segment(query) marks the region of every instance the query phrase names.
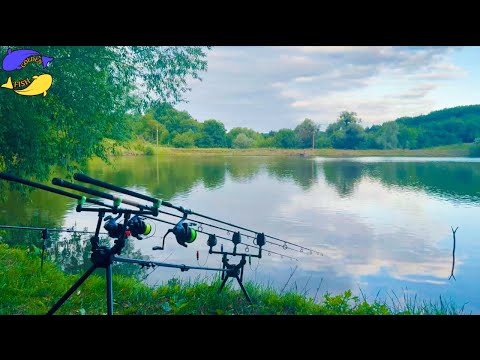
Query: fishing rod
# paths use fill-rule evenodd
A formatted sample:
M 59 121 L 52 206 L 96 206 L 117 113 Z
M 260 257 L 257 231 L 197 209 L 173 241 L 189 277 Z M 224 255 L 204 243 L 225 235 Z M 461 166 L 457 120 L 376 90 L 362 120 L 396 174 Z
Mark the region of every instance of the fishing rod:
M 63 304 L 92 273 L 98 268 L 103 268 L 106 272 L 106 287 L 107 315 L 113 315 L 113 287 L 112 266 L 113 262 L 120 262 L 137 264 L 143 267 L 157 266 L 166 267 L 177 268 L 183 271 L 187 271 L 191 269 L 217 271 L 227 274 L 224 278 L 237 276 L 237 268 L 216 268 L 193 266 L 189 266 L 182 264 L 174 264 L 125 258 L 116 256 L 120 255 L 121 251 L 125 245 L 125 240 L 131 234 L 140 233 L 144 233 L 145 229 L 151 230 L 148 227 L 137 215 L 130 219 L 132 213 L 138 214 L 139 210 L 135 212 L 129 209 L 116 209 L 119 216 L 112 218 L 111 216 L 104 218 L 106 212 L 112 212 L 108 209 L 90 209 L 98 212 L 98 220 L 95 234 L 90 238 L 91 246 L 91 257 L 92 265 L 65 293 L 50 309 L 46 315 L 53 315 Z M 100 227 L 103 220 L 108 220 L 104 226 L 108 231 L 109 236 L 115 238 L 115 245 L 110 248 L 109 247 L 100 245 L 98 236 Z M 119 225 L 116 221 L 122 214 L 124 217 L 124 223 Z M 241 286 L 247 298 L 251 304 L 251 300 L 242 285 Z
M 300 250 L 295 249 L 290 247 L 290 248 L 286 246 L 286 244 L 283 245 L 266 240 L 266 244 L 267 243 L 283 248 L 285 250 L 289 249 L 297 252 L 304 253 L 303 249 L 304 250 L 309 251 L 311 255 L 314 250 L 299 245 L 295 245 L 301 248 Z M 228 229 L 211 224 L 203 222 L 197 219 L 189 219 L 201 225 L 212 227 L 221 230 L 228 232 L 233 232 L 233 230 Z M 165 211 L 159 210 L 159 213 L 169 215 L 173 217 L 182 218 L 182 216 L 175 214 L 170 213 Z M 240 233 L 241 235 L 254 240 L 255 242 L 256 237 L 244 233 Z M 158 220 L 153 218 L 152 218 L 154 220 Z
M 96 233 L 91 231 L 86 231 L 69 229 L 53 228 L 38 227 L 18 226 L 4 225 L 0 225 L 0 228 L 7 229 L 16 229 L 25 230 L 42 231 L 46 229 L 51 232 L 67 232 L 91 234 L 92 234 Z M 100 232 L 100 234 L 105 235 L 108 233 Z
M 260 234 L 259 232 L 227 222 L 195 212 L 191 210 L 180 210 L 184 208 L 180 207 L 172 207 L 178 210 L 183 212 L 183 211 L 187 211 L 190 214 L 206 218 L 207 219 L 221 223 L 232 227 L 235 227 L 242 230 L 251 232 L 256 234 Z M 290 245 L 299 247 L 309 251 L 312 253 L 320 254 L 320 252 L 302 246 L 288 241 L 284 240 L 265 234 L 265 237 L 267 237 L 281 242 L 285 244 L 290 244 Z M 286 247 L 284 244 L 283 248 L 286 249 Z
M 143 217 L 170 224 L 175 226 L 166 233 L 163 238 L 163 242 L 162 246 L 154 247 L 159 250 L 164 250 L 165 237 L 168 233 L 173 232 L 179 244 L 186 247 L 186 244 L 194 241 L 196 237 L 196 232 L 204 233 L 210 236 L 213 234 L 193 229 L 185 221 L 188 214 L 194 214 L 198 216 L 203 216 L 182 207 L 178 207 L 166 201 L 161 200 L 142 194 L 107 183 L 76 172 L 73 177 L 76 180 L 105 188 L 132 196 L 135 196 L 144 200 L 152 202 L 156 206 L 162 205 L 173 208 L 182 212 L 183 214 L 182 220 L 176 224 L 143 215 Z M 70 183 L 62 179 L 54 178 L 51 182 L 57 185 L 62 186 L 89 193 L 93 195 L 102 197 L 114 200 L 113 195 Z M 296 258 L 278 253 L 270 250 L 269 253 L 280 255 L 298 261 Z M 284 241 L 284 246 L 269 242 L 286 250 L 286 243 L 292 243 Z M 312 253 L 315 251 L 295 244 L 293 244 L 303 249 L 307 250 Z M 264 243 L 265 242 L 263 233 L 256 232 L 246 229 L 257 234 L 257 236 L 262 235 Z M 137 203 L 131 203 L 135 206 L 144 209 L 145 207 Z M 158 207 L 156 212 L 161 212 L 178 217 L 180 216 L 158 210 Z M 253 248 L 261 250 L 261 246 L 249 245 Z M 228 223 L 225 224 L 234 227 L 238 226 Z M 219 236 L 221 238 L 229 241 L 233 240 Z M 217 222 L 219 220 L 204 216 Z M 206 226 L 213 225 L 201 222 Z M 225 231 L 231 231 L 224 228 L 220 228 Z M 201 223 L 199 221 L 195 219 L 196 222 Z M 251 235 L 246 236 L 253 238 Z M 238 227 L 242 229 L 246 228 Z
M 206 235 L 211 236 L 215 235 L 216 237 L 217 238 L 228 241 L 232 241 L 233 240 L 222 236 L 206 232 L 202 230 L 195 230 L 198 232 Z M 172 225 L 176 225 L 177 224 L 169 221 L 156 218 L 145 215 L 144 216 L 145 218 L 164 223 Z M 294 257 L 278 253 L 274 251 L 270 250 L 265 250 L 270 254 L 268 255 L 273 254 L 288 258 L 292 260 L 298 261 L 298 259 Z M 260 247 L 253 245 L 243 244 L 246 248 L 250 247 L 256 249 L 260 249 Z M 163 244 L 162 247 L 158 246 L 154 246 L 153 250 L 163 250 Z
M 151 230 L 151 225 L 144 222 L 140 216 L 153 215 L 158 217 L 158 208 L 163 201 L 151 198 L 154 206 L 146 206 L 130 200 L 124 201 L 120 198 L 100 191 L 73 184 L 58 178 L 52 180 L 52 184 L 108 199 L 114 201 L 113 207 L 97 200 L 91 199 L 13 176 L 5 173 L 0 173 L 0 178 L 21 183 L 27 185 L 76 199 L 78 202 L 76 212 L 86 211 L 98 213 L 98 219 L 94 235 L 90 238 L 91 248 L 91 257 L 92 265 L 67 291 L 52 307 L 47 313 L 49 315 L 54 314 L 58 309 L 97 268 L 104 268 L 106 272 L 107 315 L 113 315 L 112 265 L 113 261 L 137 263 L 142 266 L 153 263 L 140 260 L 118 258 L 114 255 L 120 255 L 122 250 L 125 246 L 127 238 L 131 235 L 141 239 L 140 235 L 148 235 Z M 256 239 L 259 250 L 258 254 L 237 253 L 237 245 L 241 243 L 241 236 L 239 232 L 235 232 L 231 241 L 235 244 L 232 252 L 224 252 L 222 247 L 221 251 L 214 251 L 212 247 L 217 244 L 215 234 L 210 234 L 207 243 L 210 247 L 209 253 L 222 254 L 222 269 L 180 265 L 157 262 L 153 265 L 181 268 L 182 272 L 189 269 L 202 269 L 222 272 L 222 283 L 217 292 L 221 292 L 229 278 L 236 278 L 248 302 L 252 305 L 252 301 L 243 285 L 243 272 L 247 256 L 261 258 L 262 247 L 265 243 L 265 237 L 263 233 L 258 233 Z M 163 240 L 169 232 L 174 232 L 178 243 L 186 247 L 186 243 L 192 243 L 196 237 L 196 231 L 186 221 L 188 213 L 184 213 L 182 219 L 171 229 L 165 234 Z M 99 233 L 102 221 L 106 222 L 104 226 L 109 236 L 115 239 L 113 246 L 100 245 Z M 240 256 L 242 260 L 237 264 L 230 264 L 227 255 Z M 138 210 L 119 208 L 121 202 L 140 208 Z M 87 201 L 102 206 L 99 208 L 82 207 Z M 48 238 L 48 229 L 42 230 L 42 237 Z M 114 218 L 110 215 L 104 216 L 108 213 L 119 214 Z M 123 223 L 117 222 L 123 214 Z
M 118 197 L 110 194 L 86 187 L 68 182 L 68 181 L 58 178 L 52 178 L 52 184 L 63 187 L 69 188 L 78 191 L 84 192 L 88 194 L 107 199 L 112 200 L 114 204 L 113 206 L 116 207 L 120 206 L 123 203 L 136 207 L 142 210 L 147 210 L 151 211 L 153 215 L 158 215 L 158 207 L 152 207 L 140 204 L 135 201 Z
M 97 179 L 92 178 L 84 174 L 77 173 L 72 177 L 76 180 L 91 184 L 122 193 L 137 197 L 151 202 L 158 206 L 161 205 L 175 209 L 181 212 L 185 215 L 195 215 L 233 227 L 246 231 L 254 233 L 258 235 L 262 233 L 227 222 L 204 215 L 183 207 L 174 205 L 170 202 L 158 199 L 139 193 L 113 185 Z M 302 246 L 294 243 L 271 236 L 265 234 L 264 236 L 284 243 L 283 248 L 285 249 L 285 245 L 289 244 L 311 252 L 312 253 L 320 254 L 320 252 Z
M 100 201 L 82 196 L 72 193 L 67 192 L 60 189 L 54 188 L 49 186 L 34 182 L 24 179 L 2 172 L 0 172 L 0 178 L 6 180 L 16 182 L 25 185 L 37 188 L 68 197 L 78 200 L 79 205 L 83 204 L 86 202 L 109 208 L 113 208 L 113 206 L 107 205 Z

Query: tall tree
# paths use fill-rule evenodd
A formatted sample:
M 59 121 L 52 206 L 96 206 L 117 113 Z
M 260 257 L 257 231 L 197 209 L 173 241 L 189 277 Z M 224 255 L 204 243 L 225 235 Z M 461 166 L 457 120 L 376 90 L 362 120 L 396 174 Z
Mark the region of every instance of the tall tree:
M 46 96 L 22 96 L 6 88 L 0 88 L 0 170 L 31 178 L 46 179 L 52 166 L 61 166 L 71 170 L 78 165 L 84 164 L 93 154 L 106 159 L 106 149 L 102 140 L 107 137 L 118 140 L 127 138 L 124 113 L 145 110 L 156 100 L 174 104 L 184 100 L 184 94 L 189 91 L 186 80 L 190 77 L 197 78 L 207 69 L 206 53 L 204 48 L 198 47 L 101 46 L 79 47 L 53 46 L 41 47 L 21 47 L 33 49 L 42 55 L 55 58 L 45 67 L 31 62 L 22 71 L 0 72 L 0 83 L 5 84 L 10 76 L 15 81 L 45 73 L 52 75 L 53 82 Z M 8 46 L 0 46 L 0 54 L 7 55 Z M 13 51 L 20 48 L 12 47 Z
M 365 132 L 363 128 L 360 124 L 361 120 L 355 112 L 343 111 L 339 116 L 336 122 L 331 124 L 327 128 L 326 133 L 331 137 L 333 148 L 356 149 L 362 146 L 362 144 L 365 140 Z
M 165 126 L 169 133 L 168 142 L 172 141 L 176 134 L 181 134 L 186 132 L 191 131 L 198 136 L 201 131 L 202 131 L 203 125 L 196 120 L 186 111 L 179 111 L 169 104 L 161 102 L 157 103 L 153 106 L 153 111 L 155 119 L 159 122 Z
M 274 137 L 274 142 L 276 146 L 276 147 L 283 148 L 295 148 L 299 145 L 298 140 L 296 135 L 294 131 L 290 129 L 282 129 L 278 131 Z
M 295 130 L 294 130 L 296 134 L 299 141 L 300 147 L 305 148 L 314 147 L 314 142 L 315 136 L 319 129 L 319 126 L 310 119 L 306 118 L 303 122 L 296 126 Z
M 381 133 L 377 141 L 382 147 L 384 149 L 393 149 L 397 148 L 398 144 L 398 140 L 399 128 L 398 123 L 394 122 L 383 123 Z
M 230 147 L 235 147 L 234 141 L 238 136 L 239 134 L 243 134 L 248 138 L 253 140 L 253 143 L 249 141 L 249 147 L 257 146 L 258 145 L 262 143 L 264 139 L 262 135 L 254 130 L 247 128 L 239 127 L 235 127 L 230 130 L 227 135 L 227 146 Z M 245 140 L 244 136 L 243 138 L 242 136 L 242 141 Z
M 249 137 L 243 133 L 241 133 L 237 135 L 233 142 L 233 147 L 236 148 L 250 148 L 254 146 L 255 140 Z
M 203 121 L 203 130 L 197 144 L 200 147 L 225 147 L 227 142 L 226 141 L 226 131 L 223 123 L 213 119 Z

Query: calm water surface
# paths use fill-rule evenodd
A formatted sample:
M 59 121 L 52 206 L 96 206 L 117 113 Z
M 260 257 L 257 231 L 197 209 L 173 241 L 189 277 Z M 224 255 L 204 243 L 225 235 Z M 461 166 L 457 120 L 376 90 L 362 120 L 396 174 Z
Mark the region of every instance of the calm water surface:
M 370 301 L 377 296 L 383 299 L 406 296 L 432 300 L 451 299 L 460 307 L 465 304 L 465 312 L 480 313 L 480 288 L 478 284 L 480 253 L 480 160 L 464 158 L 384 158 L 378 157 L 344 158 L 208 157 L 124 157 L 116 159 L 113 165 L 92 161 L 87 171 L 90 176 L 181 205 L 198 212 L 263 232 L 319 251 L 322 255 L 309 255 L 270 245 L 265 248 L 297 257 L 297 261 L 266 254 L 259 264 L 255 258 L 246 268 L 245 278 L 283 288 L 293 270 L 298 266 L 287 286 L 313 295 L 320 285 L 320 292 L 340 293 L 350 288 L 356 295 L 362 291 Z M 35 190 L 26 201 L 14 193 L 9 194 L 7 203 L 0 206 L 0 220 L 1 224 L 86 228 L 94 230 L 96 214 L 75 212 L 75 202 L 57 195 Z M 124 256 L 141 257 L 159 261 L 216 267 L 221 265 L 219 255 L 208 255 L 205 235 L 200 234 L 195 242 L 186 248 L 179 246 L 171 235 L 167 238 L 165 251 L 151 251 L 152 247 L 159 244 L 169 225 L 152 222 L 156 235 L 141 241 L 131 238 Z M 71 248 L 57 244 L 51 254 L 67 269 L 90 266 L 88 248 L 80 246 L 88 241 L 88 236 Z M 174 269 L 158 268 L 146 277 L 145 282 L 154 285 L 172 278 L 207 277 L 212 274 L 200 271 L 181 272 Z M 455 273 L 456 280 L 449 280 L 452 264 L 452 227 L 458 226 Z M 26 237 L 18 232 L 9 238 L 21 242 Z M 224 232 L 216 231 L 220 236 L 232 237 Z M 165 220 L 176 221 L 169 216 L 160 216 Z M 197 249 L 201 260 L 195 260 Z M 244 238 L 243 242 L 251 244 L 250 239 Z M 117 264 L 114 271 L 125 265 Z

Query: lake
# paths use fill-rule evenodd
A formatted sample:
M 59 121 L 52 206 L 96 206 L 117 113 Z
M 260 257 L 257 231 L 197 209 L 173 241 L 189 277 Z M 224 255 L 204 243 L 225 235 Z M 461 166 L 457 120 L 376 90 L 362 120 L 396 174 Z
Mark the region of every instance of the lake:
M 297 261 L 266 252 L 261 260 L 254 259 L 245 267 L 245 280 L 253 280 L 282 289 L 294 289 L 312 296 L 328 292 L 338 294 L 350 289 L 355 294 L 367 296 L 367 300 L 415 297 L 419 300 L 452 300 L 467 313 L 480 314 L 480 292 L 478 286 L 480 254 L 480 159 L 458 158 L 390 158 L 377 157 L 345 158 L 259 157 L 142 156 L 116 158 L 110 166 L 96 160 L 90 163 L 86 172 L 90 176 L 186 207 L 200 213 L 246 227 L 318 251 L 319 255 L 294 251 L 288 243 L 286 251 L 280 246 L 266 245 L 265 249 L 296 257 Z M 0 224 L 57 227 L 95 230 L 97 214 L 75 211 L 76 201 L 36 189 L 25 199 L 16 193 L 10 193 L 5 204 L 0 205 Z M 167 236 L 165 251 L 153 251 L 151 247 L 159 245 L 169 225 L 150 220 L 155 235 L 141 241 L 131 237 L 123 255 L 181 264 L 221 267 L 220 255 L 208 255 L 207 236 L 200 233 L 195 242 L 184 248 L 177 243 L 172 235 Z M 58 242 L 48 253 L 68 271 L 89 267 L 88 235 L 84 235 L 70 247 Z M 185 273 L 175 269 L 158 268 L 140 273 L 146 283 L 154 285 L 174 277 L 182 279 L 213 276 L 205 271 L 191 270 Z M 27 236 L 28 231 L 8 230 L 8 242 L 33 241 L 40 244 L 38 231 Z M 451 279 L 453 238 L 451 227 L 458 228 L 456 235 L 455 279 Z M 231 239 L 232 234 L 203 226 L 203 229 Z M 122 269 L 133 265 L 115 264 L 114 273 Z M 179 219 L 160 214 L 159 218 L 174 222 Z M 251 239 L 243 236 L 242 243 L 252 244 Z M 221 242 L 227 250 L 231 246 L 228 241 Z M 256 250 L 249 247 L 250 254 Z

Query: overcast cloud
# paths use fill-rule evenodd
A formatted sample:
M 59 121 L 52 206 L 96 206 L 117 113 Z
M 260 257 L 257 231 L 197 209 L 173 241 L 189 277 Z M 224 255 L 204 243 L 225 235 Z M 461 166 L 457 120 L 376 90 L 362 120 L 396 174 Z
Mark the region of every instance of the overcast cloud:
M 177 108 L 188 111 L 197 120 L 202 121 L 213 118 L 222 121 L 228 129 L 239 126 L 252 128 L 258 131 L 277 130 L 281 128 L 293 128 L 306 117 L 324 125 L 333 122 L 343 110 L 354 111 L 360 116 L 366 126 L 392 120 L 402 116 L 413 116 L 451 106 L 468 104 L 459 96 L 462 88 L 460 84 L 471 76 L 466 68 L 455 64 L 455 57 L 462 52 L 463 48 L 437 47 L 344 47 L 337 46 L 307 47 L 214 47 L 208 54 L 208 72 L 204 74 L 202 82 L 194 80 L 190 84 L 192 91 L 187 96 L 189 103 L 179 104 Z M 453 85 L 458 86 L 458 91 L 450 93 Z

